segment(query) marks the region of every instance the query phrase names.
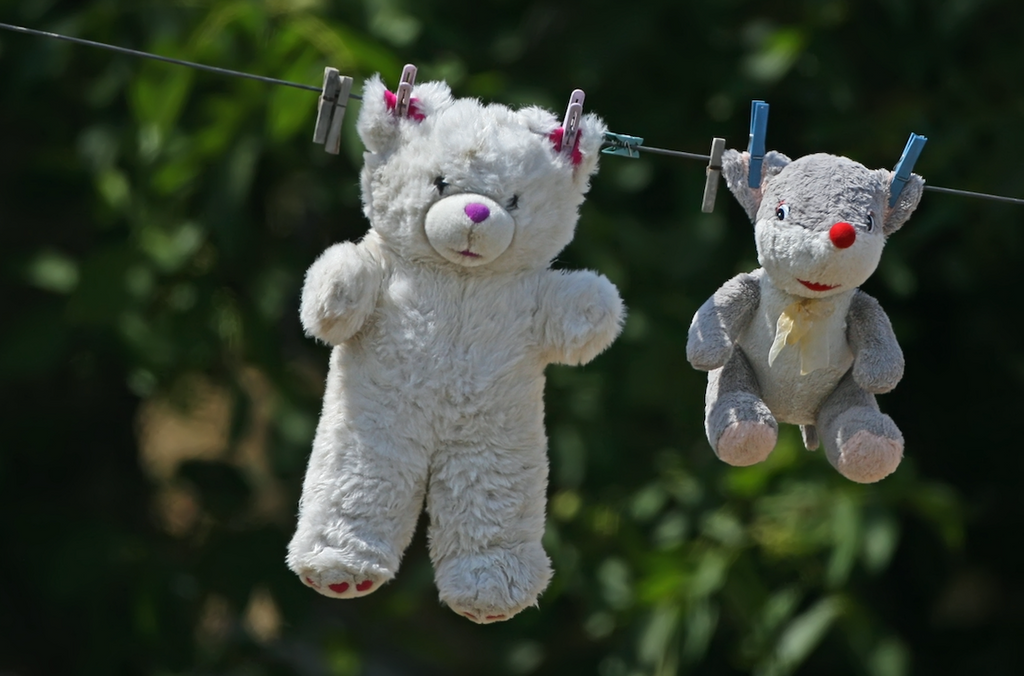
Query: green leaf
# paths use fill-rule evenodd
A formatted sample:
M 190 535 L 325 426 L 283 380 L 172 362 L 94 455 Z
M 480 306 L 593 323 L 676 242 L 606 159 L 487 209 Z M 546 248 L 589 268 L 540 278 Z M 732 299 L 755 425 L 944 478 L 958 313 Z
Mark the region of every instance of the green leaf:
M 868 673 L 872 676 L 906 676 L 910 671 L 911 656 L 905 645 L 896 638 L 886 638 L 880 641 L 870 656 L 868 664 Z
M 642 632 L 638 649 L 638 655 L 641 663 L 654 666 L 664 662 L 678 625 L 680 612 L 679 606 L 673 605 L 660 605 L 653 610 Z
M 139 230 L 139 246 L 162 272 L 169 273 L 179 270 L 200 247 L 204 243 L 205 235 L 199 226 L 191 222 L 185 222 L 170 228 L 162 228 L 155 224 L 147 224 Z
M 826 580 L 831 587 L 837 587 L 846 583 L 855 563 L 857 553 L 860 547 L 861 517 L 858 504 L 854 502 L 849 491 L 841 491 L 835 497 L 832 509 L 832 532 L 834 543 L 826 574 Z
M 877 573 L 887 566 L 899 542 L 899 524 L 892 516 L 885 514 L 871 518 L 865 523 L 862 552 L 866 569 L 871 572 Z
M 761 664 L 755 672 L 759 676 L 781 676 L 792 673 L 799 667 L 815 648 L 835 621 L 843 612 L 844 604 L 840 596 L 830 596 L 822 599 L 810 608 L 793 619 L 783 631 L 777 644 L 775 652 L 768 661 Z
M 26 277 L 29 283 L 40 288 L 57 293 L 64 294 L 71 292 L 77 285 L 79 280 L 79 270 L 77 262 L 68 256 L 54 250 L 43 250 L 35 255 L 27 264 Z
M 142 74 L 133 79 L 129 91 L 129 99 L 136 119 L 142 129 L 159 134 L 149 154 L 154 156 L 163 142 L 158 139 L 165 138 L 175 126 L 190 93 L 196 71 L 190 68 L 147 63 L 142 69 Z
M 602 562 L 597 571 L 597 578 L 600 585 L 603 597 L 609 606 L 620 611 L 632 605 L 634 596 L 631 572 L 626 562 L 618 558 L 608 558 Z

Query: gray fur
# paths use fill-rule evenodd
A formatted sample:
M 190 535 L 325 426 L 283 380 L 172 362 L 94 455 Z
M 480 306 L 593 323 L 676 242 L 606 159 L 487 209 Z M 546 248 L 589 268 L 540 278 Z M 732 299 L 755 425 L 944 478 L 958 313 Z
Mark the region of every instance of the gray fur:
M 855 356 L 852 372 L 854 381 L 869 393 L 880 394 L 892 391 L 901 379 L 904 371 L 904 357 L 887 315 L 875 299 L 862 291 L 854 294 L 848 316 L 848 339 Z
M 727 281 L 695 314 L 688 336 L 687 357 L 695 368 L 709 371 L 705 424 L 708 438 L 717 455 L 730 464 L 745 465 L 765 459 L 774 444 L 778 421 L 800 425 L 805 446 L 812 451 L 821 443 L 831 464 L 853 481 L 874 482 L 893 472 L 902 457 L 903 437 L 893 421 L 879 410 L 873 394 L 891 391 L 902 377 L 905 362 L 888 318 L 876 300 L 857 289 L 876 269 L 886 237 L 905 223 L 921 198 L 924 181 L 913 174 L 894 208 L 888 206 L 892 172 L 871 170 L 847 158 L 817 153 L 794 160 L 774 151 L 766 153 L 759 187 L 748 187 L 749 154 L 728 149 L 723 156 L 723 173 L 732 192 L 754 223 L 760 268 Z
M 886 206 L 884 221 L 884 232 L 887 237 L 900 228 L 909 218 L 919 203 L 923 194 L 925 182 L 920 176 L 913 174 L 904 186 L 895 206 L 890 208 Z M 891 182 L 892 172 L 885 171 Z
M 730 190 L 744 208 L 751 220 L 755 219 L 758 208 L 761 202 L 761 194 L 767 183 L 792 161 L 784 154 L 774 151 L 768 151 L 763 159 L 761 183 L 759 188 L 750 188 L 748 184 L 749 166 L 749 154 L 728 149 L 723 153 L 722 164 L 722 175 L 725 179 Z
M 810 424 L 808 425 L 801 425 L 800 428 L 803 442 L 807 450 L 812 451 L 816 450 L 820 447 L 820 442 L 816 427 Z
M 742 351 L 734 351 L 724 366 L 710 371 L 706 396 L 706 406 L 705 427 L 707 436 L 718 456 L 727 462 L 730 460 L 720 447 L 719 441 L 724 432 L 735 423 L 747 422 L 770 429 L 773 435 L 777 435 L 778 424 L 761 398 L 756 376 Z M 730 464 L 753 464 L 749 462 L 738 463 L 734 462 Z
M 758 305 L 759 287 L 757 280 L 751 274 L 743 273 L 731 279 L 716 291 L 698 310 L 690 327 L 687 348 L 687 359 L 697 369 L 708 371 L 723 366 L 732 354 L 734 344 L 742 330 L 749 322 Z
M 867 392 L 856 383 L 849 372 L 826 399 L 818 414 L 818 425 L 821 429 L 826 456 L 831 464 L 850 479 L 864 483 L 874 482 L 886 476 L 896 469 L 902 456 L 903 436 L 891 418 L 880 412 L 874 395 Z M 851 463 L 843 456 L 847 454 L 846 442 L 863 430 L 881 441 L 866 462 Z

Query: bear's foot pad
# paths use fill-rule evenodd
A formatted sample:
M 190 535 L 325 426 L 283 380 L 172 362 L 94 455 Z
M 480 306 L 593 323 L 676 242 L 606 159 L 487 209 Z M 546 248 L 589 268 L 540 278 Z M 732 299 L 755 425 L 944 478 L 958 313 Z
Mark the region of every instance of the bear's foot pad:
M 455 612 L 479 624 L 485 624 L 507 620 L 529 606 L 536 605 L 538 596 L 546 586 L 551 576 L 550 564 L 540 544 L 519 545 L 513 549 L 495 549 L 485 553 L 449 558 L 437 568 L 437 580 L 441 600 Z
M 487 624 L 508 619 L 508 616 L 504 614 L 488 615 L 483 616 L 482 618 L 469 612 L 463 612 L 462 615 L 479 624 Z
M 305 571 L 299 576 L 305 584 L 323 595 L 333 598 L 345 599 L 361 597 L 371 593 L 389 579 L 382 575 L 369 574 L 362 572 L 334 568 L 318 572 L 314 571 Z

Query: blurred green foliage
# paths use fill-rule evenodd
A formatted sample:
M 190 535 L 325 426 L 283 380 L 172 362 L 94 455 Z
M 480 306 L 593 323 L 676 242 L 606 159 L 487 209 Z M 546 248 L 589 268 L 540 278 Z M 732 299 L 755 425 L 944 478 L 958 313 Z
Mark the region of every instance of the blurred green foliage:
M 302 336 L 295 312 L 304 270 L 329 243 L 363 235 L 357 179 L 362 150 L 349 115 L 339 158 L 310 143 L 316 95 L 0 31 L 0 557 L 0 675 L 198 675 L 597 674 L 601 676 L 1019 673 L 1024 666 L 1024 551 L 1014 542 L 1024 523 L 1018 484 L 1024 459 L 1011 417 L 1023 403 L 1024 351 L 1015 321 L 1024 238 L 1021 208 L 928 193 L 910 225 L 894 237 L 868 290 L 887 307 L 908 358 L 905 380 L 880 402 L 905 432 L 908 457 L 895 475 L 871 487 L 847 483 L 789 429 L 764 465 L 734 470 L 715 460 L 701 430 L 704 378 L 684 361 L 685 332 L 695 308 L 731 274 L 757 266 L 749 225 L 723 187 L 715 214 L 698 213 L 705 169 L 699 163 L 654 156 L 604 159 L 574 241 L 559 264 L 601 270 L 618 284 L 631 311 L 623 337 L 590 366 L 550 369 L 546 400 L 552 471 L 547 546 L 558 573 L 539 606 L 506 623 L 479 628 L 438 605 L 421 532 L 394 583 L 361 601 L 331 602 L 300 585 L 282 563 L 326 373 L 327 350 Z M 643 136 L 650 145 L 704 153 L 713 135 L 744 148 L 750 98 L 770 100 L 769 146 L 793 156 L 822 151 L 848 155 L 870 166 L 892 166 L 911 130 L 931 137 L 917 169 L 931 184 L 1024 196 L 1024 142 L 1015 132 L 1024 111 L 1024 7 L 1009 0 L 870 0 L 647 2 L 641 5 L 449 0 L 145 0 L 4 0 L 0 20 L 318 86 L 325 64 L 360 79 L 378 71 L 393 85 L 404 62 L 420 66 L 420 80 L 446 78 L 458 95 L 560 109 L 574 86 L 615 131 Z

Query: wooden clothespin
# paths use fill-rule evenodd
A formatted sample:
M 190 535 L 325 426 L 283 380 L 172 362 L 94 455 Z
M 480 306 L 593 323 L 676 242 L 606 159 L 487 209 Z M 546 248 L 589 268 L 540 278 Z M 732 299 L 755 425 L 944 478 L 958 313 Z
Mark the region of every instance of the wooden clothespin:
M 750 157 L 749 161 L 748 184 L 751 188 L 760 188 L 763 160 L 766 150 L 766 135 L 769 107 L 765 101 L 753 100 L 751 109 L 750 135 L 749 139 L 748 150 Z
M 712 213 L 714 209 L 722 166 L 722 158 L 726 143 L 725 139 L 715 137 L 713 141 L 710 153 L 709 163 L 706 169 L 706 181 L 703 195 L 702 210 L 703 213 Z
M 901 157 L 894 168 L 890 189 L 889 208 L 895 206 L 904 187 L 908 181 L 914 166 L 927 140 L 924 136 L 915 133 L 911 133 Z
M 318 111 L 313 140 L 314 143 L 324 145 L 327 153 L 338 154 L 340 150 L 341 129 L 353 82 L 352 77 L 340 76 L 338 69 L 330 67 L 325 67 L 323 85 L 318 107 Z

